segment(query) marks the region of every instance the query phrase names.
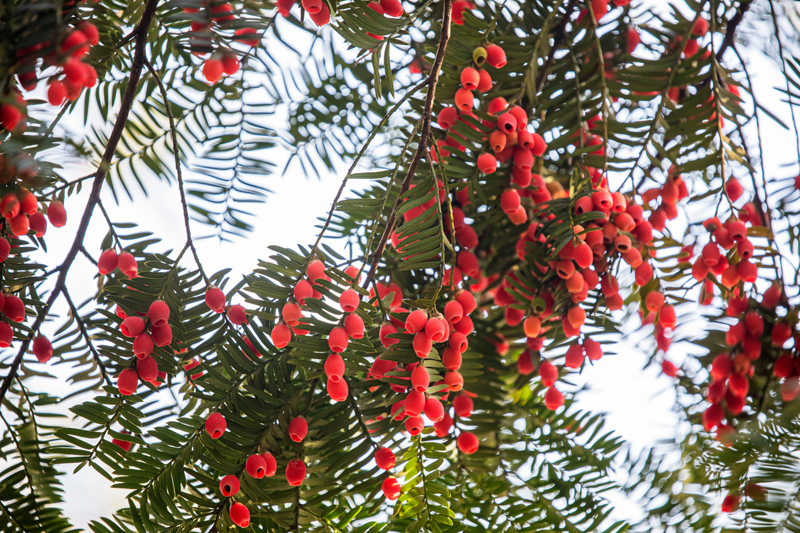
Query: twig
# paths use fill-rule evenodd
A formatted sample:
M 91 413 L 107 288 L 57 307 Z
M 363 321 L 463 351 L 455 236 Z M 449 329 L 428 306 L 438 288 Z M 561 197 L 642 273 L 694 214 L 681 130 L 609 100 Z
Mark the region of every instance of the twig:
M 1 403 L 18 371 L 23 358 L 33 337 L 38 330 L 58 296 L 64 290 L 67 274 L 81 247 L 95 207 L 99 201 L 99 197 L 109 166 L 120 140 L 137 93 L 144 57 L 147 40 L 147 34 L 159 0 L 148 0 L 139 23 L 134 30 L 136 37 L 135 53 L 127 86 L 120 105 L 120 110 L 92 184 L 92 189 L 72 245 L 64 260 L 58 268 L 59 273 L 54 287 L 45 304 L 40 310 L 27 338 L 23 341 L 0 387 L 0 401 Z
M 365 287 L 374 277 L 383 252 L 395 221 L 396 213 L 402 200 L 402 195 L 409 187 L 426 148 L 428 138 L 431 132 L 430 128 L 432 109 L 435 97 L 435 92 L 448 41 L 450 36 L 452 8 L 453 0 L 444 0 L 442 26 L 440 38 L 435 59 L 427 82 L 429 86 L 424 107 L 421 116 L 422 124 L 418 148 L 400 188 L 397 199 L 390 214 L 385 228 L 377 247 L 375 255 L 365 281 Z
M 737 12 L 728 22 L 726 28 L 725 35 L 719 49 L 716 54 L 717 61 L 721 61 L 727 48 L 734 45 L 735 33 L 738 26 L 742 20 L 744 15 L 749 9 L 752 3 L 752 0 L 743 0 L 741 3 Z
M 554 30 L 554 42 L 549 54 L 539 73 L 536 83 L 536 87 L 537 93 L 541 88 L 542 84 L 555 58 L 555 53 L 564 40 L 565 38 L 565 29 L 567 24 L 569 23 L 571 14 L 577 3 L 577 0 L 570 0 L 570 1 L 566 8 L 564 16 Z
M 153 67 L 149 60 L 145 57 L 144 64 L 157 83 L 163 99 L 166 112 L 169 121 L 172 140 L 177 179 L 182 207 L 186 237 L 186 243 L 189 247 L 193 255 L 196 264 L 206 284 L 209 285 L 209 280 L 203 268 L 201 263 L 191 235 L 189 214 L 181 168 L 180 155 L 174 119 L 170 108 L 170 104 L 166 90 L 160 77 Z

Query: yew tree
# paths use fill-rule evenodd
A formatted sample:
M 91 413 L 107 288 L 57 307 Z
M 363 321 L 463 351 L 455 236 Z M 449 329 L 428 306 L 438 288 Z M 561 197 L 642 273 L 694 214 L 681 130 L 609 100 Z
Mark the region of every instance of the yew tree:
M 75 532 L 63 508 L 63 478 L 87 467 L 127 493 L 125 506 L 88 525 L 96 533 L 205 531 L 453 532 L 458 531 L 800 531 L 800 348 L 798 279 L 800 147 L 793 109 L 800 99 L 800 33 L 795 3 L 781 0 L 276 0 L 3 0 L 0 18 L 0 531 Z M 617 349 L 622 336 L 635 329 L 649 360 L 675 387 L 675 439 L 636 453 L 579 403 L 585 368 L 630 355 Z M 251 231 L 271 202 L 270 182 L 281 179 L 310 190 L 319 176 L 342 181 L 311 242 L 260 249 L 263 260 L 242 275 L 236 256 L 221 272 L 205 268 L 197 239 L 208 237 L 259 248 Z M 180 214 L 184 226 L 147 231 L 145 221 L 119 218 L 129 202 Z M 765 161 L 764 129 L 780 129 L 784 167 Z M 750 69 L 756 61 L 782 74 L 754 87 Z M 161 182 L 169 183 L 180 195 L 142 197 Z M 611 503 L 628 497 L 639 512 L 623 514 Z M 178 234 L 183 245 L 174 250 L 160 239 Z M 100 227 L 105 239 L 87 238 Z

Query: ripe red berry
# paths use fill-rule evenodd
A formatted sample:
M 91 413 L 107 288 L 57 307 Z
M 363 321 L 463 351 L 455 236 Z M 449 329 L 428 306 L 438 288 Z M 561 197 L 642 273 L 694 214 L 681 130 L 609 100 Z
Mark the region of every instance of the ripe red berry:
M 345 317 L 344 324 L 345 329 L 350 338 L 358 340 L 364 337 L 365 328 L 363 319 L 359 315 L 352 313 Z
M 162 347 L 167 346 L 172 343 L 173 336 L 171 327 L 167 324 L 159 327 L 157 326 L 152 326 L 151 331 L 151 335 L 155 346 Z
M 29 216 L 28 222 L 30 230 L 34 231 L 36 237 L 40 238 L 44 236 L 46 232 L 47 226 L 47 220 L 44 214 L 40 212 L 38 212 Z
M 420 416 L 424 410 L 426 399 L 424 393 L 413 390 L 408 393 L 404 403 L 404 409 L 407 416 Z
M 133 255 L 129 252 L 123 252 L 119 254 L 117 261 L 117 265 L 121 272 L 131 279 L 137 277 L 138 273 L 138 265 Z
M 471 67 L 466 67 L 461 71 L 460 78 L 461 83 L 464 88 L 470 91 L 475 90 L 480 82 L 480 76 L 477 70 Z
M 223 71 L 227 75 L 232 75 L 239 71 L 240 64 L 239 59 L 234 53 L 223 55 L 221 62 Z
M 444 381 L 446 385 L 448 385 L 450 391 L 455 392 L 462 390 L 464 382 L 463 377 L 459 372 L 455 371 L 449 371 L 445 376 Z
M 555 411 L 560 407 L 564 405 L 564 399 L 563 394 L 554 387 L 550 387 L 545 394 L 545 404 L 548 409 Z
M 531 354 L 529 350 L 524 350 L 520 355 L 517 361 L 517 366 L 518 372 L 522 375 L 528 375 L 532 373 L 535 369 L 534 364 L 532 360 Z
M 406 430 L 411 436 L 415 436 L 421 433 L 424 428 L 424 419 L 420 416 L 411 416 L 405 420 L 404 425 Z
M 261 479 L 265 475 L 266 469 L 266 463 L 262 456 L 258 454 L 253 454 L 248 457 L 246 461 L 245 468 L 246 472 L 252 477 L 257 479 Z
M 252 28 L 242 28 L 235 31 L 234 35 L 235 35 L 237 41 L 251 47 L 257 47 L 260 43 L 260 38 L 256 29 Z
M 453 405 L 454 411 L 456 415 L 462 418 L 468 418 L 471 416 L 474 406 L 472 399 L 468 395 L 462 394 L 453 398 Z
M 86 54 L 89 49 L 88 45 L 89 41 L 85 34 L 78 30 L 73 30 L 63 39 L 61 46 L 61 52 L 66 54 L 67 53 L 74 57 L 78 57 Z
M 428 321 L 428 315 L 423 309 L 418 309 L 411 312 L 406 319 L 405 324 L 405 328 L 408 333 L 413 334 L 423 331 Z
M 97 45 L 99 42 L 99 32 L 95 25 L 85 19 L 77 24 L 77 30 L 81 32 L 85 37 L 88 43 L 93 46 Z
M 404 13 L 402 4 L 400 0 L 380 0 L 380 4 L 383 9 L 388 16 L 393 17 L 401 17 Z
M 386 499 L 391 500 L 397 500 L 402 492 L 402 488 L 396 478 L 389 476 L 382 483 L 382 490 Z
M 117 383 L 120 394 L 125 395 L 131 395 L 137 390 L 139 378 L 137 372 L 131 368 L 125 368 L 119 375 Z
M 303 416 L 293 418 L 289 424 L 288 429 L 288 433 L 291 439 L 296 442 L 300 442 L 304 439 L 307 434 L 308 430 L 308 423 Z
M 290 486 L 297 486 L 301 485 L 306 475 L 307 469 L 305 463 L 299 459 L 293 459 L 287 464 L 286 471 L 286 477 Z
M 196 359 L 193 359 L 184 365 L 184 370 L 187 374 L 193 369 L 200 366 L 201 362 Z M 201 371 L 191 375 L 188 377 L 192 380 L 195 380 L 202 376 L 205 373 Z
M 20 211 L 20 203 L 18 197 L 13 193 L 5 194 L 0 201 L 0 213 L 5 218 L 9 219 L 18 215 Z
M 0 263 L 4 262 L 8 257 L 10 253 L 11 247 L 9 242 L 4 238 L 0 236 Z
M 236 475 L 226 475 L 221 479 L 220 484 L 220 491 L 224 497 L 230 497 L 238 493 L 240 487 L 240 483 Z
M 445 414 L 444 407 L 439 399 L 433 395 L 427 398 L 424 409 L 424 414 L 431 422 L 435 423 L 441 421 Z
M 277 463 L 274 457 L 271 453 L 267 452 L 260 455 L 265 462 L 266 467 L 265 470 L 264 477 L 271 477 L 276 474 L 277 468 Z
M 426 358 L 432 349 L 432 339 L 423 331 L 421 331 L 415 335 L 412 343 L 414 351 L 418 357 L 422 358 Z
M 144 332 L 136 337 L 133 343 L 133 348 L 134 354 L 138 359 L 143 359 L 152 353 L 154 344 L 151 337 L 148 333 Z
M 724 499 L 721 508 L 722 512 L 727 513 L 731 513 L 736 511 L 739 507 L 739 496 L 735 494 L 728 494 Z M 704 20 L 703 18 L 699 20 Z
M 281 349 L 288 345 L 292 338 L 292 333 L 289 327 L 285 323 L 281 322 L 273 328 L 271 334 L 271 338 L 273 343 L 276 348 Z
M 13 329 L 8 323 L 4 322 L 0 322 L 0 348 L 5 348 L 9 347 L 12 343 L 13 339 Z
M 230 517 L 232 522 L 239 527 L 244 528 L 248 527 L 250 523 L 250 513 L 247 507 L 243 504 L 238 502 L 234 502 L 231 506 L 230 511 Z
M 546 360 L 541 363 L 539 368 L 539 372 L 541 380 L 543 386 L 548 387 L 552 387 L 555 383 L 558 378 L 558 368 L 550 362 Z
M 123 335 L 127 337 L 132 338 L 136 337 L 144 331 L 145 327 L 145 323 L 140 317 L 136 316 L 126 318 L 120 325 L 120 329 Z
M 48 206 L 47 215 L 50 222 L 53 226 L 59 228 L 64 226 L 67 221 L 67 213 L 62 203 L 57 200 L 53 200 Z
M 13 235 L 18 236 L 27 234 L 30 228 L 28 216 L 23 213 L 21 213 L 10 219 L 7 219 L 9 229 Z
M 246 325 L 247 321 L 247 314 L 245 309 L 242 305 L 236 304 L 227 307 L 227 316 L 231 323 L 235 325 Z
M 223 71 L 223 65 L 221 61 L 217 59 L 209 59 L 204 62 L 202 69 L 203 74 L 207 81 L 212 84 L 218 81 L 222 75 Z
M 337 353 L 342 353 L 347 349 L 349 342 L 349 337 L 347 332 L 344 327 L 337 326 L 330 332 L 328 340 L 328 344 L 331 351 Z
M 53 356 L 53 348 L 51 342 L 45 337 L 39 334 L 34 340 L 32 344 L 32 350 L 39 363 L 45 363 Z
M 158 376 L 158 366 L 156 360 L 152 357 L 148 356 L 138 361 L 136 368 L 140 378 L 143 381 L 153 383 L 155 386 Z
M 323 278 L 326 267 L 323 262 L 318 260 L 315 260 L 309 264 L 307 270 L 307 274 L 308 278 L 311 283 L 315 283 L 318 279 Z
M 113 438 L 111 442 L 116 445 L 120 447 L 124 452 L 129 452 L 132 447 L 133 443 L 128 441 L 120 440 L 122 439 Z
M 380 469 L 389 470 L 395 466 L 396 462 L 396 458 L 394 454 L 391 449 L 384 447 L 381 447 L 376 450 L 374 457 L 377 465 Z
M 360 295 L 353 289 L 348 289 L 343 291 L 339 298 L 339 303 L 342 310 L 347 313 L 351 313 L 356 310 L 359 304 L 360 300 Z
M 458 119 L 459 115 L 457 109 L 453 107 L 446 107 L 439 112 L 438 119 L 437 121 L 440 127 L 446 130 L 451 128 L 455 124 Z
M 221 437 L 226 430 L 227 426 L 226 420 L 222 414 L 218 412 L 215 412 L 209 415 L 205 423 L 205 429 L 212 439 L 217 439 Z
M 444 341 L 448 331 L 447 323 L 439 316 L 435 316 L 430 318 L 429 318 L 425 326 L 425 334 L 430 338 L 433 343 L 436 343 Z
M 596 361 L 602 358 L 603 354 L 602 348 L 600 344 L 592 339 L 586 338 L 583 343 L 583 347 L 586 355 L 591 361 Z
M 341 380 L 337 382 L 331 381 L 333 380 L 328 380 L 326 385 L 327 391 L 331 399 L 335 402 L 339 402 L 343 401 L 348 398 L 349 392 L 349 388 L 345 380 Z
M 22 121 L 24 116 L 22 111 L 18 105 L 10 104 L 0 104 L 0 124 L 8 131 L 15 131 Z
M 493 86 L 493 81 L 490 74 L 484 69 L 480 69 L 478 72 L 479 78 L 479 82 L 476 88 L 477 91 L 485 93 L 491 90 Z
M 381 343 L 385 348 L 389 348 L 393 344 L 399 343 L 399 339 L 393 338 L 389 338 L 388 335 L 394 334 L 398 333 L 398 329 L 394 325 L 389 322 L 386 322 L 381 325 L 379 335 Z
M 446 413 L 445 413 L 442 420 L 438 422 L 434 423 L 435 432 L 438 437 L 442 438 L 448 435 L 453 422 L 451 417 Z
M 341 380 L 345 371 L 345 364 L 343 358 L 338 353 L 332 353 L 327 358 L 324 365 L 325 372 L 328 379 L 337 382 Z
M 565 355 L 565 366 L 569 368 L 580 368 L 584 362 L 584 358 L 583 347 L 578 344 L 573 344 L 569 346 Z
M 168 322 L 170 314 L 170 310 L 167 304 L 162 300 L 156 300 L 150 306 L 148 312 L 148 317 L 152 325 L 158 327 L 165 326 Z
M 300 306 L 296 303 L 291 301 L 284 304 L 281 312 L 281 316 L 283 320 L 287 325 L 292 326 L 297 326 L 303 316 L 302 310 Z
M 416 391 L 424 393 L 427 390 L 430 383 L 430 375 L 427 369 L 423 365 L 419 364 L 414 369 L 411 376 L 411 382 L 412 386 Z
M 497 68 L 501 68 L 506 65 L 507 61 L 505 51 L 500 46 L 494 45 L 489 45 L 486 49 L 487 56 L 486 60 L 492 67 Z
M 470 432 L 462 431 L 459 435 L 457 439 L 457 445 L 459 450 L 463 453 L 469 455 L 473 454 L 478 451 L 479 447 L 479 440 L 476 435 Z
M 217 287 L 213 286 L 208 288 L 205 294 L 205 303 L 214 313 L 222 313 L 225 309 L 226 298 L 222 290 Z
M 461 368 L 462 362 L 462 354 L 457 350 L 455 350 L 448 346 L 443 350 L 442 355 L 442 363 L 446 369 L 451 370 L 457 370 Z

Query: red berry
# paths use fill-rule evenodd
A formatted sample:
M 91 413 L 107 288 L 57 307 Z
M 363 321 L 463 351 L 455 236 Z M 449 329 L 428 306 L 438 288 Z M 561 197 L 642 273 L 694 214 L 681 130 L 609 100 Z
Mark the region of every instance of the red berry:
M 453 405 L 454 411 L 456 415 L 462 418 L 469 418 L 471 415 L 474 407 L 472 399 L 468 396 L 464 394 L 456 396 L 453 401 Z
M 517 368 L 518 372 L 522 375 L 528 375 L 532 373 L 535 369 L 534 364 L 531 357 L 531 352 L 528 350 L 524 350 L 520 355 L 517 361 Z
M 222 290 L 213 286 L 208 288 L 205 294 L 205 303 L 212 311 L 219 314 L 224 312 L 226 300 L 225 295 Z
M 296 303 L 290 301 L 285 304 L 282 309 L 281 314 L 282 318 L 286 324 L 293 327 L 299 325 L 300 319 L 303 318 L 302 308 Z
M 339 298 L 339 303 L 342 310 L 347 313 L 351 313 L 356 310 L 359 304 L 360 300 L 360 295 L 353 289 L 348 289 L 343 291 Z
M 0 322 L 0 348 L 6 348 L 11 346 L 13 339 L 13 335 L 14 335 L 12 327 L 8 323 L 4 322 Z
M 155 345 L 159 347 L 167 346 L 172 343 L 173 336 L 171 328 L 167 323 L 163 326 L 152 326 L 151 331 L 152 339 Z
M 136 337 L 133 343 L 133 348 L 134 354 L 137 358 L 142 359 L 148 356 L 152 353 L 154 344 L 151 337 L 148 333 L 144 332 Z
M 341 380 L 337 382 L 331 381 L 333 380 L 328 380 L 326 385 L 327 391 L 331 399 L 335 402 L 339 402 L 343 401 L 348 398 L 349 392 L 349 388 L 345 380 Z
M 385 497 L 389 500 L 397 500 L 402 492 L 402 488 L 396 478 L 389 476 L 382 483 L 382 490 Z
M 480 76 L 478 72 L 475 68 L 470 67 L 466 67 L 461 71 L 460 78 L 461 83 L 464 88 L 470 91 L 474 91 L 478 86 L 480 82 Z
M 253 454 L 248 457 L 246 461 L 245 469 L 248 474 L 252 477 L 257 479 L 261 479 L 265 475 L 266 469 L 266 463 L 262 456 L 257 454 Z
M 426 399 L 424 393 L 413 390 L 407 394 L 403 407 L 407 416 L 419 416 L 424 410 Z
M 727 513 L 731 513 L 736 511 L 739 507 L 739 496 L 735 494 L 728 494 L 724 499 L 721 508 L 722 512 Z M 703 18 L 698 20 L 704 20 Z
M 267 452 L 260 455 L 264 459 L 266 466 L 264 477 L 270 477 L 274 476 L 277 470 L 277 463 L 274 457 L 271 453 Z
M 238 57 L 234 54 L 224 54 L 221 61 L 223 72 L 227 75 L 232 75 L 239 71 L 240 63 Z
M 134 394 L 138 386 L 139 377 L 136 371 L 130 368 L 125 368 L 119 375 L 117 383 L 119 391 L 122 395 L 129 395 Z
M 477 162 L 477 166 L 480 171 L 486 174 L 491 174 L 495 172 L 497 168 L 497 161 L 494 155 L 488 153 L 484 153 L 478 157 Z
M 564 398 L 562 393 L 555 388 L 551 386 L 547 391 L 545 395 L 545 404 L 548 409 L 555 411 L 564 404 Z
M 497 68 L 501 68 L 506 65 L 507 61 L 505 51 L 500 46 L 494 45 L 489 45 L 486 49 L 487 56 L 486 60 L 492 67 Z
M 150 305 L 148 312 L 148 317 L 152 325 L 158 327 L 164 326 L 168 323 L 170 312 L 169 306 L 162 300 L 157 300 Z
M 10 253 L 11 247 L 9 242 L 4 238 L 0 236 L 0 263 L 4 262 L 8 257 Z
M 250 513 L 247 507 L 243 504 L 238 502 L 234 502 L 231 506 L 230 511 L 230 517 L 232 522 L 239 527 L 244 528 L 248 527 L 250 523 Z
M 541 380 L 543 386 L 548 387 L 552 387 L 555 383 L 558 378 L 558 370 L 553 364 L 546 360 L 541 363 L 539 368 L 539 372 Z
M 226 430 L 227 426 L 226 420 L 222 414 L 218 412 L 210 414 L 205 423 L 205 429 L 212 439 L 217 439 L 221 437 Z
M 62 202 L 55 200 L 49 204 L 47 211 L 47 215 L 50 222 L 53 226 L 59 228 L 64 226 L 67 221 L 67 214 Z
M 400 0 L 380 0 L 380 4 L 383 9 L 388 16 L 393 17 L 401 17 L 404 13 L 402 4 Z
M 129 252 L 121 252 L 117 259 L 117 265 L 121 272 L 130 279 L 137 277 L 138 273 L 138 265 L 134 256 Z
M 47 220 L 44 214 L 40 212 L 38 212 L 29 216 L 28 223 L 29 221 L 29 228 L 34 232 L 36 237 L 40 238 L 44 236 L 46 232 L 47 226 Z
M 380 468 L 384 470 L 390 470 L 395 466 L 396 462 L 396 458 L 394 454 L 390 448 L 382 447 L 377 449 L 374 456 L 376 464 Z
M 32 350 L 39 363 L 46 363 L 53 355 L 53 348 L 51 342 L 45 337 L 39 334 L 34 340 L 32 344 Z
M 155 358 L 148 356 L 138 361 L 136 369 L 142 381 L 153 383 L 155 386 L 158 376 L 158 366 Z
M 247 325 L 247 314 L 245 308 L 241 305 L 237 304 L 235 305 L 228 306 L 227 311 L 227 316 L 231 323 L 235 325 Z
M 328 344 L 332 352 L 341 353 L 345 351 L 349 343 L 349 337 L 346 330 L 342 327 L 335 327 L 329 335 Z
M 230 497 L 238 493 L 240 487 L 240 483 L 236 475 L 226 475 L 221 479 L 220 484 L 220 491 L 224 497 Z
M 445 414 L 444 408 L 440 400 L 436 396 L 431 396 L 427 398 L 424 409 L 424 414 L 431 422 L 436 423 L 442 420 Z
M 242 43 L 251 47 L 257 47 L 260 43 L 260 37 L 256 29 L 252 28 L 242 28 L 237 30 L 234 35 L 237 37 L 238 42 Z M 245 36 L 251 36 L 252 34 L 253 38 L 242 38 Z
M 18 323 L 23 321 L 25 317 L 25 308 L 21 299 L 13 295 L 6 295 L 3 304 L 3 314 L 5 314 L 7 318 L 14 322 Z
M 358 340 L 364 337 L 365 328 L 363 319 L 359 315 L 352 313 L 345 317 L 344 324 L 345 329 L 350 338 Z
M 132 316 L 127 318 L 121 323 L 120 328 L 123 335 L 130 338 L 136 337 L 144 331 L 145 327 L 144 321 L 139 316 Z
M 276 348 L 281 349 L 288 345 L 292 338 L 292 333 L 289 327 L 285 323 L 281 322 L 274 327 L 271 333 L 271 338 L 273 343 Z
M 408 333 L 413 334 L 423 331 L 428 321 L 428 315 L 423 309 L 418 309 L 411 312 L 406 319 L 405 324 L 405 328 Z
M 412 343 L 414 351 L 418 357 L 422 358 L 426 358 L 432 349 L 432 339 L 423 331 L 421 331 L 415 335 Z
M 203 74 L 207 81 L 212 84 L 218 81 L 222 75 L 223 71 L 223 65 L 221 61 L 217 59 L 209 59 L 204 62 L 202 69 Z
M 427 390 L 430 383 L 430 375 L 428 371 L 424 366 L 420 364 L 415 367 L 412 373 L 411 378 L 411 382 L 412 386 L 416 391 L 424 393 Z
M 315 260 L 309 264 L 307 270 L 307 274 L 308 278 L 311 283 L 315 283 L 318 279 L 323 278 L 325 270 L 325 264 L 318 260 Z
M 453 422 L 451 417 L 446 413 L 445 413 L 441 421 L 434 423 L 434 428 L 437 436 L 442 438 L 448 435 Z
M 404 425 L 406 430 L 411 436 L 415 436 L 421 433 L 424 428 L 424 419 L 420 416 L 411 416 L 405 420 Z
M 345 364 L 343 358 L 338 353 L 331 353 L 325 361 L 324 367 L 325 373 L 329 380 L 336 382 L 341 380 L 345 371 Z
M 469 455 L 473 454 L 478 451 L 479 447 L 479 440 L 476 435 L 470 432 L 462 431 L 459 435 L 457 439 L 457 445 L 459 450 L 463 453 Z
M 85 36 L 88 43 L 93 46 L 99 44 L 99 32 L 97 28 L 90 21 L 83 20 L 77 24 L 77 29 Z
M 286 477 L 290 486 L 297 486 L 301 485 L 306 475 L 307 469 L 305 463 L 299 459 L 293 459 L 287 464 L 286 471 Z
M 300 442 L 304 439 L 307 434 L 308 430 L 308 423 L 304 417 L 295 417 L 290 421 L 288 428 L 288 433 L 291 439 L 296 442 Z

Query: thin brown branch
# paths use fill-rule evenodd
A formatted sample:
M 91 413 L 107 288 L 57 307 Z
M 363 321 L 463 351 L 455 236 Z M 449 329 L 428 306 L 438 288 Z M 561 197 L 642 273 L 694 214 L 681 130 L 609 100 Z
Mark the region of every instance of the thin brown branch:
M 27 338 L 23 341 L 0 387 L 0 402 L 2 402 L 12 382 L 17 374 L 24 355 L 55 301 L 64 289 L 68 272 L 82 246 L 95 207 L 98 203 L 101 190 L 110 164 L 122 135 L 131 109 L 137 94 L 141 72 L 144 62 L 148 31 L 159 0 L 148 0 L 139 23 L 134 30 L 136 40 L 135 53 L 131 68 L 130 75 L 115 124 L 98 168 L 95 174 L 89 199 L 84 210 L 74 241 L 65 258 L 58 268 L 58 278 L 45 304 L 40 310 Z
M 571 15 L 577 3 L 577 0 L 571 0 L 566 8 L 564 16 L 554 30 L 554 42 L 551 48 L 548 56 L 539 73 L 536 83 L 536 89 L 538 93 L 542 85 L 555 58 L 555 54 L 558 49 L 565 39 L 565 29 L 570 20 Z
M 740 4 L 738 11 L 727 23 L 724 37 L 719 49 L 716 54 L 717 61 L 721 61 L 727 49 L 734 44 L 735 34 L 737 27 L 741 22 L 745 13 L 748 11 L 752 3 L 752 0 L 743 0 Z
M 161 93 L 166 113 L 169 121 L 171 134 L 177 179 L 182 207 L 186 238 L 186 243 L 190 248 L 196 264 L 207 286 L 209 281 L 200 261 L 199 256 L 193 241 L 190 228 L 190 221 L 181 167 L 180 155 L 176 129 L 174 119 L 170 107 L 170 103 L 166 89 L 161 78 L 153 67 L 149 60 L 145 57 L 144 64 L 150 73 L 155 80 Z
M 431 69 L 431 73 L 428 79 L 428 91 L 424 107 L 421 116 L 422 124 L 418 148 L 403 181 L 396 201 L 390 214 L 385 228 L 377 247 L 371 266 L 364 283 L 366 287 L 374 277 L 396 217 L 404 192 L 407 191 L 413 179 L 422 157 L 426 150 L 427 142 L 431 132 L 431 117 L 437 83 L 451 31 L 452 0 L 444 0 L 442 26 L 440 38 L 435 59 Z

